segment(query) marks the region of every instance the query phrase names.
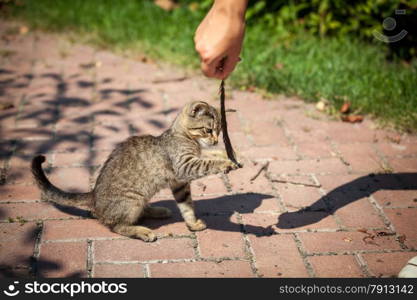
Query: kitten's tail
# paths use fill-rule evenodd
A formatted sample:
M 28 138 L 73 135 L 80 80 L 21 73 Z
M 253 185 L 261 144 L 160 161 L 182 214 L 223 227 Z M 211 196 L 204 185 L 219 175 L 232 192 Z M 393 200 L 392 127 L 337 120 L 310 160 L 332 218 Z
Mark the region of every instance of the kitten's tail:
M 45 160 L 45 156 L 40 155 L 33 158 L 31 167 L 33 175 L 38 186 L 41 190 L 44 201 L 48 201 L 63 205 L 70 206 L 89 205 L 92 201 L 93 192 L 83 193 L 76 193 L 66 192 L 61 190 L 52 184 L 45 175 L 41 165 Z

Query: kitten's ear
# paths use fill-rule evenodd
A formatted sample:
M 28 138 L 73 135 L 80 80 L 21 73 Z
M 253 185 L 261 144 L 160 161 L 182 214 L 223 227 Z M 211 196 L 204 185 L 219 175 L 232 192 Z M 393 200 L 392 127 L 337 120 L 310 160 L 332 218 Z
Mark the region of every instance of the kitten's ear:
M 191 117 L 195 117 L 200 115 L 204 113 L 207 108 L 208 104 L 204 102 L 198 101 L 199 102 L 195 102 L 191 103 L 189 110 L 189 114 Z

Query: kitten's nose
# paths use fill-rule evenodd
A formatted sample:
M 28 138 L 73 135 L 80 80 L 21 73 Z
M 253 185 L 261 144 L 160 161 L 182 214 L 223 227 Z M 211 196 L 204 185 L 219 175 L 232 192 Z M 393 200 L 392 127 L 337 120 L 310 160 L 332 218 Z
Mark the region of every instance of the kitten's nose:
M 216 145 L 218 144 L 218 137 L 213 136 L 213 144 Z

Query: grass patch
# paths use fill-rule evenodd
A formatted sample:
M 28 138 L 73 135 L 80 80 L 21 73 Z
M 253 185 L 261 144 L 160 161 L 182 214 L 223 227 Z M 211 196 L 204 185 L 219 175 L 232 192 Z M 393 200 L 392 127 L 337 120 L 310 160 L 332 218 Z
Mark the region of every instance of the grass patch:
M 299 96 L 307 101 L 316 101 L 323 96 L 337 109 L 346 100 L 351 101 L 352 109 L 374 116 L 382 123 L 403 130 L 417 132 L 417 63 L 416 59 L 408 64 L 397 61 L 389 62 L 385 59 L 385 44 L 378 42 L 370 44 L 351 37 L 318 38 L 301 32 L 290 36 L 278 34 L 274 29 L 261 22 L 254 24 L 248 24 L 244 50 L 242 56 L 244 60 L 230 78 L 235 87 L 245 88 L 255 86 L 273 93 L 280 93 Z M 59 32 L 74 32 L 89 38 L 90 42 L 115 50 L 126 49 L 138 50 L 151 57 L 193 68 L 198 67 L 199 63 L 192 40 L 195 29 L 203 16 L 202 12 L 181 7 L 168 12 L 154 5 L 152 1 L 128 0 L 71 0 L 19 0 L 23 5 L 12 7 L 9 16 L 23 20 L 35 28 Z

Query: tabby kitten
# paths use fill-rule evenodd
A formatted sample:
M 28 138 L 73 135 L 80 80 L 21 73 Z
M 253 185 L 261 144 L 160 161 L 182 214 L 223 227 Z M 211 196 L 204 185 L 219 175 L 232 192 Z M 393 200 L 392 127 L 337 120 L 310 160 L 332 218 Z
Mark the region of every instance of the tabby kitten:
M 169 129 L 157 137 L 148 135 L 142 136 L 132 136 L 117 146 L 109 156 L 100 172 L 93 190 L 87 193 L 75 193 L 65 192 L 56 187 L 48 180 L 43 171 L 41 165 L 45 160 L 45 156 L 37 156 L 32 161 L 32 172 L 45 200 L 68 206 L 88 205 L 92 214 L 116 233 L 148 242 L 156 240 L 156 236 L 152 230 L 146 227 L 136 225 L 140 217 L 159 218 L 166 218 L 171 216 L 171 211 L 163 207 L 155 207 L 148 205 L 149 200 L 161 189 L 169 186 L 187 226 L 192 231 L 205 230 L 206 224 L 200 219 L 196 219 L 190 190 L 190 181 L 207 175 L 230 171 L 239 168 L 234 163 L 226 159 L 202 157 L 201 146 L 217 145 L 220 131 L 220 118 L 217 109 L 204 102 L 198 101 L 187 104 L 182 110 Z

